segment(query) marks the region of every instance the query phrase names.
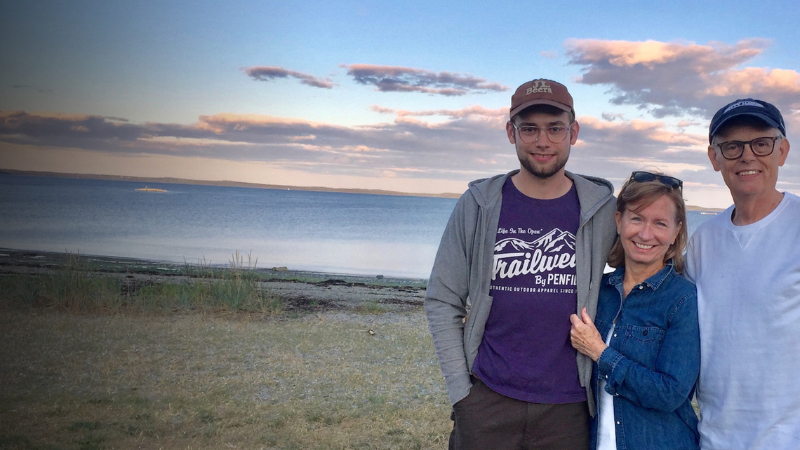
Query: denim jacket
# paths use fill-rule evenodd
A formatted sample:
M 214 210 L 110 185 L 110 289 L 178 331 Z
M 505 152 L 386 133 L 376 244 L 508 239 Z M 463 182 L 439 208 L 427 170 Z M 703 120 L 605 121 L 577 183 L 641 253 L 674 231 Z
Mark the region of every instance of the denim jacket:
M 631 290 L 627 298 L 623 298 L 624 266 L 602 278 L 595 324 L 604 340 L 616 319 L 616 326 L 608 347 L 604 350 L 594 368 L 593 386 L 597 392 L 600 378 L 606 381 L 605 391 L 613 396 L 616 440 L 618 450 L 657 449 L 698 449 L 697 416 L 691 404 L 695 383 L 699 373 L 700 355 L 696 289 L 694 284 L 675 272 L 671 259 L 664 268 Z M 596 449 L 598 413 L 592 424 L 592 449 Z M 599 394 L 595 401 L 599 407 Z

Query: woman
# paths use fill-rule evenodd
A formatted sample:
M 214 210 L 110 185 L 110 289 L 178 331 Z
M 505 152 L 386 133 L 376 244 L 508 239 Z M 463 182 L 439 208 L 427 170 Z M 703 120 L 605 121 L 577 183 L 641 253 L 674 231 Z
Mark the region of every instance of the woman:
M 684 265 L 682 253 L 687 241 L 686 215 L 681 180 L 658 173 L 634 172 L 619 193 L 615 217 L 618 235 L 607 262 L 617 270 L 603 276 L 594 324 L 584 307 L 580 317 L 572 315 L 571 341 L 575 349 L 595 360 L 593 380 L 597 413 L 592 425 L 592 449 L 606 450 L 611 449 L 698 449 L 697 419 L 691 401 L 700 361 L 698 321 L 695 286 L 681 275 Z

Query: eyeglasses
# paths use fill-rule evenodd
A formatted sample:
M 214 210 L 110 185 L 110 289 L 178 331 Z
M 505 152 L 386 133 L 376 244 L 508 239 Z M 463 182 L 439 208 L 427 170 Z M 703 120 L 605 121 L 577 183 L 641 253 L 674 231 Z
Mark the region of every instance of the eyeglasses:
M 517 131 L 520 138 L 524 143 L 533 143 L 538 141 L 542 129 L 535 126 L 523 125 L 518 125 L 514 122 L 510 122 Z M 558 125 L 544 128 L 546 136 L 550 142 L 555 144 L 563 142 L 566 138 L 570 130 L 570 126 L 556 126 Z
M 629 180 L 632 180 L 636 182 L 648 182 L 657 181 L 664 185 L 682 192 L 683 183 L 680 179 L 670 176 L 643 171 L 633 171 Z
M 749 145 L 753 153 L 758 156 L 765 156 L 770 155 L 773 151 L 776 140 L 781 139 L 780 135 L 775 137 L 761 137 L 748 141 L 728 141 L 717 144 L 723 157 L 729 160 L 734 160 L 740 158 L 744 152 L 745 145 Z

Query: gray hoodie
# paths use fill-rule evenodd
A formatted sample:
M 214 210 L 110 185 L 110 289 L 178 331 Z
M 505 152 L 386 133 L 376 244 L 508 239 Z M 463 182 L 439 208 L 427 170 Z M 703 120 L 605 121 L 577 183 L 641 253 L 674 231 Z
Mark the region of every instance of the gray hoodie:
M 470 378 L 471 369 L 483 337 L 484 327 L 494 299 L 489 295 L 497 230 L 502 202 L 502 188 L 507 178 L 519 171 L 506 174 L 472 182 L 457 203 L 446 227 L 436 256 L 426 293 L 425 308 L 434 345 L 447 386 L 450 401 L 452 405 L 467 396 L 472 385 Z M 576 238 L 577 314 L 584 306 L 594 319 L 601 278 L 609 251 L 617 234 L 614 220 L 615 204 L 612 185 L 606 180 L 565 172 L 575 185 L 580 203 L 580 222 Z M 580 383 L 586 389 L 590 412 L 594 417 L 594 404 L 590 383 L 592 360 L 578 352 L 577 363 Z

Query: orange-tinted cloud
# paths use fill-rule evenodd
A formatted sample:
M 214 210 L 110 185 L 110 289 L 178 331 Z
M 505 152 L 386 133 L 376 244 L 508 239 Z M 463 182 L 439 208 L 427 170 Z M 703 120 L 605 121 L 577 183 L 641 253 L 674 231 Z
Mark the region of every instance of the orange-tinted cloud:
M 648 110 L 656 117 L 694 115 L 708 119 L 722 106 L 738 98 L 752 97 L 767 100 L 786 111 L 800 107 L 800 74 L 793 70 L 756 68 L 744 66 L 765 51 L 771 42 L 763 39 L 743 40 L 731 46 L 720 43 L 698 44 L 689 42 L 627 41 L 609 41 L 585 39 L 574 39 L 566 42 L 567 52 L 571 64 L 581 66 L 584 73 L 577 81 L 586 84 L 611 86 L 612 104 L 630 104 Z
M 763 92 L 767 91 L 787 93 L 797 96 L 800 92 L 800 73 L 792 70 L 778 69 L 768 70 L 760 68 L 746 68 L 741 70 L 720 74 L 719 79 L 721 83 L 711 86 L 704 92 L 709 95 L 718 97 L 731 96 L 737 96 L 760 97 Z

